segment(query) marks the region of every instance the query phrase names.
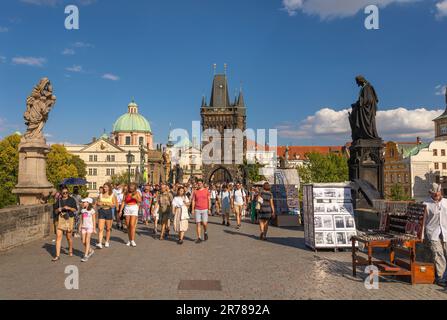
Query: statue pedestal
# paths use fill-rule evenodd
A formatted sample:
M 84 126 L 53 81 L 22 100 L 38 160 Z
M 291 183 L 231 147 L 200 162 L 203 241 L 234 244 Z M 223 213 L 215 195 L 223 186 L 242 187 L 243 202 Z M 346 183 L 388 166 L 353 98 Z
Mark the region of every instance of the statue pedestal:
M 384 196 L 384 167 L 383 146 L 383 142 L 381 139 L 371 140 L 366 140 L 360 139 L 353 142 L 350 148 L 350 158 L 348 162 L 349 168 L 349 177 L 351 181 L 361 180 L 368 183 L 374 190 L 364 190 L 363 194 L 363 198 L 365 197 L 369 199 L 363 199 L 361 195 L 357 194 L 357 203 L 364 207 L 370 207 L 372 204 L 371 194 L 378 194 L 382 199 Z M 362 182 L 363 189 L 366 189 L 366 184 Z M 361 200 L 367 200 L 365 202 Z
M 48 198 L 56 191 L 51 183 L 47 180 L 46 171 L 46 159 L 50 149 L 43 137 L 42 139 L 28 140 L 23 137 L 19 146 L 19 168 L 18 183 L 12 192 L 19 197 L 21 205 L 33 205 L 45 203 Z

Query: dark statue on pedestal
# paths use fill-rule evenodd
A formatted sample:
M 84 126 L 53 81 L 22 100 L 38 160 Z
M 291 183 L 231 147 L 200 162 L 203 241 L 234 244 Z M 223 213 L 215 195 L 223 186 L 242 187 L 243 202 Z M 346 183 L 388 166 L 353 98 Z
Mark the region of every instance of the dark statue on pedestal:
M 349 115 L 349 120 L 351 127 L 353 141 L 350 148 L 349 171 L 350 180 L 353 181 L 356 187 L 356 199 L 357 206 L 364 207 L 371 207 L 374 199 L 380 199 L 384 197 L 384 171 L 383 142 L 377 131 L 376 122 L 377 105 L 379 101 L 374 87 L 362 76 L 357 76 L 356 81 L 357 85 L 361 88 L 358 101 L 352 105 L 352 111 Z

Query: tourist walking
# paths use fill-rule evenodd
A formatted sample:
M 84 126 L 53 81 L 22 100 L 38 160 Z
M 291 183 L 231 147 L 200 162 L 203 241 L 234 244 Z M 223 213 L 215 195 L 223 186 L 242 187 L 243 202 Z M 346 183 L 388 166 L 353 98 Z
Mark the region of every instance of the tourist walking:
M 197 188 L 194 192 L 192 198 L 192 210 L 194 213 L 196 225 L 197 238 L 196 243 L 198 244 L 202 242 L 201 235 L 201 227 L 203 227 L 204 236 L 204 240 L 207 241 L 208 239 L 207 227 L 208 221 L 208 213 L 211 206 L 210 195 L 209 190 L 204 187 L 203 179 L 199 179 L 197 182 Z
M 152 201 L 152 196 L 151 192 L 150 187 L 149 185 L 145 185 L 142 194 L 142 200 L 141 205 L 143 213 L 143 223 L 147 226 L 149 223 L 151 217 L 150 213 Z
M 190 203 L 189 199 L 185 194 L 185 188 L 182 186 L 177 188 L 177 193 L 176 197 L 172 200 L 172 207 L 174 211 L 174 230 L 178 235 L 179 239 L 177 244 L 182 245 L 184 241 L 184 233 L 188 231 L 189 218 L 188 207 Z
M 121 206 L 120 211 L 120 215 L 124 215 L 127 227 L 129 240 L 126 244 L 128 246 L 136 247 L 135 236 L 138 217 L 139 211 L 139 205 L 141 202 L 141 196 L 135 183 L 131 183 L 128 187 L 126 194 L 124 196 L 124 200 Z
M 436 282 L 439 286 L 446 287 L 447 285 L 446 263 L 447 259 L 447 199 L 444 199 L 442 195 L 442 186 L 439 184 L 433 183 L 429 192 L 431 197 L 424 202 L 427 209 L 426 225 L 425 228 L 426 238 L 429 243 L 436 270 Z
M 161 225 L 161 229 L 160 240 L 164 240 L 165 238 L 165 233 L 168 232 L 168 227 L 169 229 L 168 222 L 169 222 L 172 211 L 172 203 L 173 197 L 167 185 L 162 183 L 161 187 L 161 191 L 158 197 L 159 213 L 159 217 Z
M 211 206 L 211 215 L 213 216 L 217 214 L 217 193 L 216 186 L 212 184 L 210 192 Z
M 73 235 L 75 238 L 79 238 L 80 236 L 79 231 L 78 233 L 80 222 L 80 215 L 82 208 L 81 209 L 82 204 L 81 202 L 82 198 L 79 194 L 79 188 L 78 186 L 74 186 L 72 195 L 71 195 L 76 202 L 77 207 L 77 211 L 75 212 L 74 219 L 74 228 Z
M 245 208 L 247 201 L 245 190 L 242 189 L 242 186 L 240 182 L 236 182 L 236 187 L 232 194 L 232 207 L 234 214 L 235 212 L 237 223 L 237 229 L 240 229 L 241 225 L 241 220 L 242 212 Z
M 218 198 L 219 200 L 219 207 L 221 208 L 222 224 L 223 225 L 230 226 L 230 221 L 231 201 L 231 195 L 227 185 L 223 185 L 220 193 Z
M 81 262 L 87 262 L 90 257 L 94 254 L 94 250 L 91 247 L 91 240 L 92 234 L 96 234 L 96 216 L 95 211 L 93 208 L 93 199 L 89 198 L 85 198 L 87 199 L 82 199 L 82 207 L 80 217 L 80 221 L 79 232 L 82 236 L 82 242 L 84 246 L 84 256 L 81 260 Z
M 99 195 L 98 200 L 96 204 L 98 215 L 98 228 L 99 230 L 98 235 L 98 239 L 97 248 L 101 249 L 103 248 L 104 228 L 106 232 L 104 248 L 110 248 L 110 242 L 111 232 L 113 221 L 113 214 L 112 209 L 113 207 L 117 208 L 118 204 L 117 200 L 110 183 L 105 183 L 103 187 L 103 193 Z
M 61 191 L 61 196 L 56 201 L 53 208 L 53 211 L 57 217 L 56 244 L 56 254 L 52 261 L 55 262 L 60 260 L 60 254 L 61 248 L 62 238 L 65 233 L 69 247 L 69 256 L 72 257 L 73 255 L 73 248 L 72 233 L 74 229 L 74 215 L 77 210 L 76 202 L 73 198 L 69 196 L 69 192 L 68 188 L 64 187 Z
M 259 189 L 256 187 L 252 187 L 250 194 L 250 200 L 249 205 L 251 221 L 253 224 L 257 223 L 258 218 L 257 217 L 257 212 L 260 208 L 260 203 L 258 206 L 258 201 Z
M 267 240 L 267 234 L 270 220 L 275 218 L 275 211 L 273 197 L 270 184 L 267 182 L 263 184 L 263 188 L 258 197 L 258 201 L 260 204 L 260 208 L 258 213 L 258 217 L 261 234 L 260 236 L 260 240 Z
M 117 208 L 113 208 L 115 212 L 114 216 L 116 225 L 116 228 L 119 230 L 123 230 L 123 224 L 118 211 L 123 201 L 124 193 L 123 186 L 121 185 L 117 185 L 114 189 L 113 191 L 115 196 L 117 200 L 118 205 Z
M 154 189 L 153 193 L 153 197 L 151 207 L 151 215 L 154 225 L 154 235 L 156 235 L 158 234 L 158 230 L 159 212 L 159 206 L 158 202 L 159 192 L 157 189 Z

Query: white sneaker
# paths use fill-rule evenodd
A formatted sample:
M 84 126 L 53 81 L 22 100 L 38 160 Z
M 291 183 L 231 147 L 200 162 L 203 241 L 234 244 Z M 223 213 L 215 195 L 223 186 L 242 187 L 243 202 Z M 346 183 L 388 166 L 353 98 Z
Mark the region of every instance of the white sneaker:
M 109 248 L 110 247 L 110 243 L 108 242 L 105 243 L 105 248 Z
M 131 241 L 131 245 L 132 247 L 136 247 L 136 245 L 135 241 Z
M 99 243 L 95 246 L 99 249 L 102 249 L 103 247 L 102 243 Z
M 126 244 L 126 246 L 129 246 L 130 248 L 131 242 L 129 240 Z

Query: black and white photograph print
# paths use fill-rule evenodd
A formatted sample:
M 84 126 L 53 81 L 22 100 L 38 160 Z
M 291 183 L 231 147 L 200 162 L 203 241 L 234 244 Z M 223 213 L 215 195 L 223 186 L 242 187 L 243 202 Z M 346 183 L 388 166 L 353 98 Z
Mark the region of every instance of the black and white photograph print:
M 350 216 L 345 216 L 345 225 L 346 229 L 355 229 L 355 221 L 354 217 Z
M 314 207 L 314 213 L 317 214 L 321 214 L 326 212 L 325 207 L 325 205 L 323 204 L 315 204 Z
M 347 228 L 345 226 L 345 220 L 344 216 L 334 216 L 335 226 L 336 229 L 343 229 Z
M 332 213 L 332 214 L 340 212 L 339 211 L 339 205 L 337 204 L 327 204 L 326 207 L 326 212 L 328 213 Z
M 323 198 L 324 196 L 324 189 L 318 188 L 314 188 L 313 191 L 314 198 Z
M 333 245 L 335 244 L 334 233 L 335 232 L 324 232 L 324 244 L 327 245 Z
M 337 198 L 338 193 L 337 190 L 338 189 L 324 189 L 324 198 L 328 198 L 333 199 Z
M 346 232 L 336 232 L 336 240 L 338 245 L 344 245 L 348 244 L 347 239 Z
M 353 215 L 354 214 L 353 209 L 353 207 L 351 203 L 344 203 L 340 205 L 339 212 L 345 214 L 349 214 Z
M 322 232 L 316 232 L 315 235 L 315 244 L 318 245 L 324 245 L 324 233 Z
M 323 227 L 323 225 L 322 216 L 315 216 L 314 219 L 314 223 L 315 229 L 322 229 Z

